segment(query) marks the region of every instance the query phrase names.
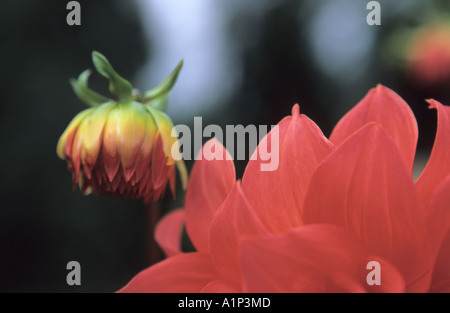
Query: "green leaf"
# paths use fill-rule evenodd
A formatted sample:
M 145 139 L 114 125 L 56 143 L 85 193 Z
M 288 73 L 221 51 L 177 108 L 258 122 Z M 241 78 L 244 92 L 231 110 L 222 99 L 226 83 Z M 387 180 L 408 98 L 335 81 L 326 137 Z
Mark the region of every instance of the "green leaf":
M 145 93 L 142 98 L 142 102 L 145 103 L 154 102 L 156 107 L 158 106 L 163 107 L 163 111 L 167 105 L 167 96 L 170 91 L 173 87 L 177 79 L 181 69 L 183 65 L 183 58 L 171 73 L 156 87 Z M 165 106 L 160 104 L 166 101 Z
M 91 106 L 97 106 L 109 101 L 109 99 L 98 93 L 94 91 L 88 87 L 88 80 L 91 74 L 91 70 L 86 70 L 80 74 L 77 80 L 75 79 L 70 79 L 70 83 L 75 93 L 82 101 Z
M 132 98 L 133 89 L 131 83 L 119 75 L 113 68 L 105 56 L 95 50 L 92 54 L 93 63 L 98 72 L 103 76 L 109 79 L 110 82 L 109 87 L 110 92 L 114 95 L 117 96 L 119 101 L 130 101 Z

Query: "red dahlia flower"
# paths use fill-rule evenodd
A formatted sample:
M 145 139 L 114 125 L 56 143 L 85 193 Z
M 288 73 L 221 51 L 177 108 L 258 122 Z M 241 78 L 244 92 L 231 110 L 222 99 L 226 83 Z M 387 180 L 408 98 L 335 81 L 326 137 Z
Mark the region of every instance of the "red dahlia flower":
M 414 183 L 412 169 L 418 133 L 415 119 L 407 104 L 392 90 L 379 85 L 338 122 L 329 141 L 310 119 L 299 113 L 298 105 L 293 107 L 292 114 L 279 122 L 279 168 L 272 172 L 261 172 L 259 158 L 250 160 L 241 182 L 236 180 L 233 162 L 226 159 L 209 161 L 204 158 L 195 163 L 186 194 L 184 209 L 171 212 L 161 220 L 156 230 L 156 239 L 169 258 L 139 273 L 120 292 L 401 292 L 450 291 L 450 234 L 450 161 L 450 108 L 430 99 L 430 106 L 438 110 L 438 130 L 430 159 L 420 178 Z M 380 265 L 381 284 L 367 284 L 368 266 L 373 261 Z M 197 252 L 182 253 L 180 248 L 181 228 L 183 224 Z M 269 133 L 260 143 L 255 153 L 271 142 Z M 214 138 L 210 143 L 228 153 Z
M 82 192 L 86 194 L 93 190 L 96 194 L 124 197 L 134 199 L 142 199 L 147 202 L 158 199 L 165 190 L 168 182 L 173 194 L 175 186 L 175 164 L 179 168 L 183 182 L 187 181 L 186 169 L 182 160 L 176 162 L 171 153 L 172 145 L 177 144 L 177 139 L 171 136 L 173 125 L 171 120 L 164 112 L 168 93 L 174 84 L 182 64 L 177 67 L 162 84 L 140 97 L 133 90 L 131 84 L 117 74 L 103 55 L 93 52 L 94 65 L 99 72 L 110 80 L 110 91 L 118 97 L 117 101 L 110 100 L 87 88 L 87 82 L 90 72 L 86 71 L 82 73 L 77 81 L 71 81 L 74 90 L 81 100 L 92 106 L 78 114 L 72 121 L 62 135 L 57 146 L 57 154 L 62 159 L 67 159 L 69 169 L 72 173 L 74 190 L 79 183 Z

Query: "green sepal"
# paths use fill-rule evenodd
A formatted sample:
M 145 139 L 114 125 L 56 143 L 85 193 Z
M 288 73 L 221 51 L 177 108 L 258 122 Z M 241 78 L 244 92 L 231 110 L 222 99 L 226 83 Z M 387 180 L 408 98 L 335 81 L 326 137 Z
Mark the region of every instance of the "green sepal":
M 154 107 L 160 110 L 164 111 L 167 106 L 167 102 L 168 94 L 173 87 L 177 79 L 181 69 L 183 65 L 183 58 L 177 65 L 173 71 L 156 87 L 146 92 L 142 97 L 141 102 L 145 104 L 150 104 Z
M 157 109 L 161 111 L 165 111 L 167 108 L 169 100 L 168 94 L 166 94 L 159 97 L 153 99 L 146 103 L 149 105 L 153 108 Z
M 91 70 L 86 70 L 79 75 L 78 79 L 70 79 L 70 83 L 75 93 L 79 98 L 81 100 L 85 103 L 91 106 L 98 106 L 110 100 L 108 98 L 94 91 L 88 87 L 88 80 L 91 74 Z
M 113 68 L 105 56 L 100 53 L 96 51 L 93 51 L 92 56 L 93 62 L 96 69 L 101 75 L 109 79 L 110 82 L 109 87 L 110 92 L 114 95 L 118 97 L 118 100 L 124 102 L 132 100 L 133 88 L 131 83 L 119 75 Z

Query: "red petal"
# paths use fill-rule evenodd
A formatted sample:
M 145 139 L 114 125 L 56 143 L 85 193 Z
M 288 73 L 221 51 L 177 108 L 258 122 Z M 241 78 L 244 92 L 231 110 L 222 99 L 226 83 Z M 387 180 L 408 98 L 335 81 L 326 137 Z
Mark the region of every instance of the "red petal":
M 124 287 L 117 292 L 124 293 L 194 293 L 199 292 L 212 281 L 217 279 L 217 276 L 212 265 L 208 254 L 194 253 L 188 253 L 169 258 L 143 271 L 136 276 Z
M 406 287 L 404 278 L 400 272 L 396 267 L 386 260 L 380 257 L 376 256 L 367 256 L 361 261 L 361 265 L 360 280 L 365 282 L 365 288 L 367 292 L 376 293 L 401 293 L 405 292 Z M 372 276 L 371 273 L 374 268 L 368 264 L 373 261 L 377 262 L 379 266 L 380 272 L 380 285 L 369 285 L 367 282 L 367 278 Z
M 61 136 L 58 142 L 57 147 L 57 154 L 61 159 L 65 159 L 71 156 L 71 152 L 73 141 L 75 134 L 78 130 L 79 126 L 83 119 L 89 115 L 96 108 L 90 108 L 85 110 L 84 110 L 76 115 L 69 124 Z
M 141 105 L 135 102 L 131 102 L 126 105 L 120 105 L 116 108 L 120 113 L 120 118 L 117 122 L 117 140 L 119 155 L 120 153 L 121 164 L 125 181 L 128 182 L 135 172 L 137 163 L 136 162 L 138 155 L 142 149 L 143 140 L 146 139 L 146 128 L 150 118 L 146 109 Z
M 183 224 L 184 218 L 184 211 L 180 209 L 173 211 L 169 213 L 160 220 L 157 225 L 155 231 L 155 240 L 165 253 L 169 257 L 182 253 L 181 249 L 182 231 Z
M 224 281 L 220 280 L 215 280 L 210 283 L 204 288 L 200 291 L 203 293 L 237 293 L 241 291 L 237 289 L 233 286 Z
M 353 277 L 337 273 L 329 276 L 325 281 L 325 291 L 329 293 L 365 293 L 367 292 L 362 283 Z
M 105 169 L 108 178 L 111 183 L 114 179 L 114 178 L 118 172 L 120 165 L 120 158 L 118 154 L 114 156 L 107 153 L 105 149 L 103 151 L 103 157 Z
M 379 84 L 376 88 L 371 89 L 367 95 L 351 110 L 338 122 L 329 139 L 337 146 L 341 144 L 356 131 L 363 126 L 371 122 L 376 122 L 382 125 L 385 129 L 392 137 L 409 168 L 412 169 L 414 160 L 418 134 L 417 123 L 413 113 L 406 102 L 400 96 L 390 89 Z
M 437 257 L 433 272 L 432 283 L 431 282 L 430 292 L 441 292 L 450 293 L 450 265 L 449 267 L 450 261 L 450 233 L 449 231 L 444 239 L 443 239 L 439 253 Z
M 443 105 L 437 101 L 433 100 L 427 100 L 430 104 L 430 108 L 436 108 L 438 113 L 437 130 L 435 142 L 428 162 L 424 170 L 418 179 L 416 185 L 420 195 L 426 207 L 428 207 L 432 198 L 434 192 L 436 188 L 450 173 L 450 164 L 449 160 L 450 152 L 450 107 Z
M 360 270 L 359 277 L 346 276 L 339 273 L 331 275 L 326 282 L 326 291 L 333 293 L 364 293 L 368 292 L 375 293 L 401 293 L 405 292 L 405 283 L 403 278 L 399 271 L 391 264 L 387 261 L 377 256 L 370 256 L 365 258 L 359 263 L 358 267 Z M 372 278 L 372 271 L 375 269 L 369 264 L 374 261 L 378 263 L 380 279 L 380 284 L 368 285 L 367 278 Z
M 430 289 L 434 292 L 450 292 L 450 231 L 450 176 L 438 187 L 431 203 L 430 209 L 428 212 L 428 218 L 431 243 L 433 253 L 436 257 L 435 267 L 433 273 L 432 285 Z
M 395 267 L 387 261 L 377 256 L 370 256 L 365 258 L 359 263 L 358 267 L 360 270 L 359 279 L 356 277 L 346 276 L 339 273 L 333 275 L 329 277 L 326 283 L 326 291 L 333 293 L 361 293 L 365 292 L 378 293 L 401 293 L 405 292 L 405 283 L 403 277 Z M 367 282 L 367 277 L 372 278 L 372 272 L 374 269 L 370 263 L 375 261 L 379 267 L 380 284 L 378 285 L 369 285 Z
M 82 138 L 81 147 L 81 161 L 83 165 L 83 171 L 90 180 L 91 178 L 90 173 L 95 166 L 101 148 L 103 136 L 103 130 L 107 120 L 108 116 L 113 104 L 105 104 L 98 107 L 88 116 L 83 121 L 82 126 L 80 129 Z
M 273 130 L 262 140 L 248 164 L 243 177 L 242 188 L 248 200 L 268 229 L 275 233 L 280 233 L 303 224 L 301 216 L 303 200 L 310 178 L 318 163 L 332 151 L 333 146 L 325 137 L 317 125 L 304 115 L 300 115 L 296 104 L 292 111 L 292 116 L 285 117 L 278 125 L 278 133 Z M 273 171 L 262 171 L 260 167 L 268 162 L 261 159 L 261 151 L 271 152 L 279 143 L 279 161 L 278 168 Z
M 156 134 L 156 139 L 152 154 L 152 179 L 153 189 L 158 189 L 162 187 L 167 181 L 166 162 L 166 157 L 164 151 L 163 145 L 163 141 L 160 133 Z
M 102 148 L 104 165 L 107 176 L 110 182 L 112 182 L 118 171 L 120 166 L 120 157 L 118 149 L 118 138 L 117 125 L 120 118 L 118 110 L 113 108 L 110 112 L 108 119 L 104 127 L 103 140 L 103 144 Z
M 235 171 L 233 161 L 231 161 L 231 157 L 223 146 L 216 140 L 216 139 L 212 139 L 208 142 L 216 142 L 216 147 L 221 147 L 224 156 L 223 160 L 213 160 L 209 161 L 204 158 L 199 159 L 199 155 L 193 167 L 185 197 L 185 218 L 186 230 L 193 244 L 198 251 L 204 252 L 209 251 L 208 240 L 208 236 L 211 219 L 226 197 L 235 183 Z
M 213 263 L 217 271 L 222 275 L 223 279 L 239 285 L 241 278 L 241 274 L 239 266 L 239 259 L 238 252 L 241 238 L 257 235 L 267 235 L 268 233 L 248 203 L 241 189 L 239 182 L 236 182 L 235 186 L 215 215 L 211 223 L 210 234 L 210 249 Z
M 82 131 L 81 133 L 80 127 L 75 135 L 75 136 L 72 147 L 71 153 L 72 153 L 71 157 L 71 161 L 73 166 L 73 189 L 75 189 L 78 183 L 80 175 L 81 159 L 82 136 Z
M 450 229 L 450 176 L 445 180 L 441 184 L 437 189 L 435 194 L 431 202 L 430 208 L 427 213 L 428 213 L 428 221 L 429 229 L 433 251 L 436 253 L 439 251 L 441 244 L 444 238 Z
M 80 127 L 76 127 L 71 132 L 67 134 L 67 137 L 64 149 L 64 156 L 70 158 L 72 158 L 72 153 L 73 143 L 77 132 L 79 128 Z
M 138 153 L 136 161 L 135 180 L 136 183 L 140 182 L 146 172 L 151 170 L 152 149 L 155 141 L 156 141 L 156 137 L 157 133 L 156 127 L 152 120 L 147 120 L 145 124 L 144 138 L 141 146 Z
M 429 277 L 429 254 L 426 238 L 427 234 L 423 209 L 415 189 L 411 173 L 390 136 L 378 124 L 372 123 L 362 128 L 339 147 L 319 166 L 312 178 L 305 201 L 304 220 L 306 224 L 315 223 L 329 223 L 343 226 L 350 230 L 379 255 L 393 262 L 405 275 L 412 291 L 426 289 Z
M 152 180 L 151 161 L 148 167 L 143 173 L 142 175 L 143 175 L 139 182 L 138 194 L 142 197 L 146 196 L 147 194 L 145 193 L 146 189 L 148 189 L 147 191 L 151 193 L 152 189 Z
M 361 292 L 362 286 L 366 286 L 365 279 L 361 280 L 360 272 L 366 269 L 364 262 L 365 247 L 343 228 L 331 225 L 323 225 L 317 224 L 297 228 L 284 235 L 270 238 L 261 238 L 243 241 L 241 252 L 241 261 L 244 280 L 244 291 L 249 292 L 319 292 L 332 291 L 336 288 L 336 284 L 332 282 L 338 277 L 344 280 L 348 291 Z
M 168 176 L 167 178 L 169 183 L 169 187 L 172 195 L 175 199 L 176 194 L 175 193 L 175 167 L 174 165 L 170 165 L 168 168 L 167 174 Z

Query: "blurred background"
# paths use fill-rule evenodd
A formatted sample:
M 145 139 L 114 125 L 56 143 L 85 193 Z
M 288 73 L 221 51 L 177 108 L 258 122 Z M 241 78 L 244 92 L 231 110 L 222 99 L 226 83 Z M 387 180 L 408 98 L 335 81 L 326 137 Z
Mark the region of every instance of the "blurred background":
M 78 1 L 81 6 L 81 26 L 69 26 L 66 22 L 68 1 L 54 0 L 27 1 L 21 0 L 2 0 L 0 4 L 0 89 L 2 98 L 0 102 L 1 181 L 0 192 L 0 292 L 114 292 L 125 284 L 137 273 L 151 264 L 150 248 L 149 213 L 142 203 L 96 196 L 84 196 L 71 190 L 71 176 L 64 162 L 55 155 L 56 143 L 69 122 L 84 106 L 75 96 L 68 82 L 70 77 L 76 77 L 85 69 L 92 68 L 91 53 L 95 49 L 106 55 L 117 71 L 142 91 L 156 86 L 183 57 L 184 67 L 171 96 L 168 112 L 175 124 L 193 125 L 193 116 L 203 116 L 203 125 L 214 124 L 273 125 L 290 113 L 292 105 L 299 103 L 302 112 L 315 121 L 328 137 L 337 120 L 379 83 L 391 88 L 407 101 L 416 115 L 420 130 L 416 175 L 420 172 L 432 146 L 436 127 L 436 112 L 428 109 L 424 99 L 433 98 L 450 105 L 450 34 L 448 26 L 449 1 L 381 0 L 381 25 L 369 26 L 366 21 L 368 1 L 362 0 L 133 0 L 116 0 Z M 66 285 L 67 263 L 73 259 L 81 264 L 81 286 Z M 179 194 L 174 202 L 168 195 L 160 204 L 164 212 L 183 205 L 183 195 Z M 95 72 L 89 82 L 93 89 L 107 93 L 107 82 Z M 237 175 L 242 176 L 246 161 L 237 161 Z

